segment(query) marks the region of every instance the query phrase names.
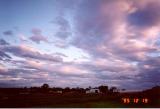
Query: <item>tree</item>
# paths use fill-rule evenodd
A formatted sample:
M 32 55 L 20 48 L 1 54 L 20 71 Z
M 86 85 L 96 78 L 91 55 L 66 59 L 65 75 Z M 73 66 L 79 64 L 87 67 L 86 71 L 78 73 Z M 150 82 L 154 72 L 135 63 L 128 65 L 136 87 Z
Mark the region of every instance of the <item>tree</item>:
M 40 87 L 43 89 L 48 89 L 49 87 L 49 85 L 45 83 L 46 84 L 44 84 Z
M 69 86 L 68 88 L 67 86 L 64 90 L 64 92 L 69 92 L 70 90 Z
M 111 87 L 109 91 L 112 93 L 114 92 L 118 92 L 118 89 L 115 87 Z
M 45 93 L 49 92 L 49 85 L 47 84 L 43 84 L 41 87 L 42 92 Z
M 100 86 L 98 87 L 101 93 L 107 93 L 108 91 L 108 86 Z
M 121 91 L 126 91 L 126 89 L 121 89 Z

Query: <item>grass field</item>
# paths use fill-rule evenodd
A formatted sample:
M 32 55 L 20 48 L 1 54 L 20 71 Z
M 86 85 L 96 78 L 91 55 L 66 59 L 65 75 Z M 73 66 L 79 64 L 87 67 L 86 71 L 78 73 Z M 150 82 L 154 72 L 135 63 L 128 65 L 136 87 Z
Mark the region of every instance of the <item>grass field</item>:
M 63 107 L 78 108 L 101 108 L 108 107 L 113 108 L 124 107 L 128 107 L 126 106 L 116 102 L 107 101 L 103 102 L 105 101 L 98 102 L 100 101 L 95 102 L 97 101 L 93 102 L 81 103 L 65 104 L 57 105 L 46 106 L 49 107 Z
M 37 107 L 41 108 L 41 107 L 45 108 L 50 107 L 59 107 L 64 108 L 62 107 L 79 108 L 103 108 L 107 107 L 114 108 L 120 107 L 118 108 L 124 107 L 122 108 L 129 107 L 159 107 L 159 105 L 145 104 L 132 104 L 134 103 L 127 104 L 123 104 L 122 100 L 121 102 L 120 99 L 121 98 L 114 97 L 107 95 L 90 94 L 79 94 L 71 95 L 59 94 L 55 95 L 51 94 L 37 94 L 21 95 L 19 94 L 15 95 L 9 94 L 11 95 L 6 95 L 2 94 L 4 95 L 0 97 L 0 107 L 11 107 L 15 108 L 20 107 Z

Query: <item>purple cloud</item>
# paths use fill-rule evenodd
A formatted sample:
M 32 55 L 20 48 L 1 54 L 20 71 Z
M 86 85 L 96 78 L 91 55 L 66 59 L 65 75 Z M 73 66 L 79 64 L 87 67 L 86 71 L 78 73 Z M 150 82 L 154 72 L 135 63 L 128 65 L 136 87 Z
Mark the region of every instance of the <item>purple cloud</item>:
M 9 31 L 4 31 L 3 34 L 8 36 L 12 36 L 13 35 L 13 31 L 11 30 L 7 30 Z
M 57 62 L 61 62 L 63 61 L 62 58 L 57 56 L 55 57 L 51 55 L 47 54 L 43 53 L 45 54 L 39 52 L 35 49 L 28 47 L 30 46 L 21 45 L 19 46 L 5 46 L 1 48 L 2 51 L 11 53 L 16 56 L 18 56 L 24 58 L 29 58 L 41 60 L 52 61 Z
M 136 11 L 132 13 L 128 16 L 129 22 L 132 26 L 133 25 L 140 27 L 149 27 L 154 25 L 158 25 L 160 20 L 158 19 L 160 19 L 160 15 L 159 11 L 160 7 L 160 4 L 156 2 L 152 2 L 148 3 L 145 7 L 139 7 Z
M 0 39 L 0 45 L 8 45 L 10 44 L 3 39 Z
M 52 85 L 67 86 L 78 86 L 100 85 L 104 84 L 109 85 L 113 85 L 129 89 L 141 89 L 160 84 L 159 78 L 159 67 L 160 63 L 159 56 L 159 44 L 158 42 L 160 30 L 159 31 L 160 26 L 159 22 L 160 14 L 159 15 L 160 2 L 155 0 L 130 1 L 128 0 L 81 0 L 76 2 L 71 0 L 67 1 L 60 1 L 62 0 L 56 2 L 57 14 L 55 18 L 52 22 L 55 28 L 54 33 L 51 32 L 54 36 L 53 42 L 56 47 L 59 47 L 59 52 L 65 50 L 74 57 L 76 52 L 77 51 L 68 51 L 67 47 L 70 46 L 76 47 L 86 53 L 89 58 L 84 61 L 79 61 L 75 60 L 69 62 L 64 60 L 66 59 L 70 60 L 70 57 L 59 53 L 55 54 L 43 53 L 33 47 L 19 44 L 17 45 L 8 44 L 4 40 L 0 40 L 1 47 L 0 58 L 1 59 L 9 58 L 7 54 L 11 54 L 11 58 L 15 56 L 21 59 L 14 58 L 7 62 L 12 65 L 14 65 L 18 68 L 5 68 L 9 70 L 2 74 L 4 80 L 0 83 L 8 83 L 7 80 L 12 81 L 16 84 L 20 83 L 27 84 L 37 85 L 43 82 L 51 83 Z M 29 38 L 34 42 L 41 44 L 40 42 L 48 42 L 48 39 L 42 34 L 42 30 L 36 28 L 31 31 L 33 35 Z M 5 74 L 11 76 L 8 79 Z M 10 72 L 18 72 L 13 74 Z M 69 4 L 73 2 L 72 6 Z M 23 43 L 29 43 L 28 41 Z
M 82 1 L 76 11 L 75 16 L 75 22 L 76 34 L 74 38 L 72 43 L 73 45 L 86 51 L 92 56 L 94 60 L 101 57 L 102 58 L 109 61 L 108 63 L 104 63 L 100 66 L 96 64 L 95 67 L 90 67 L 92 71 L 97 73 L 97 77 L 101 77 L 105 78 L 110 80 L 110 79 L 114 78 L 118 80 L 119 77 L 126 78 L 131 78 L 130 81 L 136 81 L 131 73 L 135 72 L 135 74 L 139 73 L 143 76 L 144 71 L 142 70 L 139 72 L 139 69 L 136 64 L 131 64 L 132 67 L 129 68 L 121 66 L 120 67 L 116 67 L 117 64 L 123 64 L 116 62 L 113 66 L 105 66 L 117 60 L 128 63 L 139 63 L 143 62 L 149 58 L 149 54 L 156 53 L 160 50 L 157 46 L 152 46 L 152 42 L 156 41 L 158 37 L 158 32 L 157 28 L 159 28 L 159 11 L 158 13 L 160 3 L 156 1 L 150 2 L 134 2 L 125 0 L 119 1 L 121 2 L 115 1 L 95 1 L 91 2 L 89 1 Z M 119 75 L 108 75 L 109 71 L 113 74 L 115 72 Z M 147 78 L 152 78 L 153 81 L 156 76 L 150 76 Z M 105 77 L 102 73 L 102 77 L 100 71 L 101 72 L 105 72 Z M 148 27 L 146 28 L 139 29 L 139 27 Z M 122 75 L 124 71 L 126 75 Z M 148 86 L 146 82 L 145 87 Z M 151 28 L 154 26 L 156 28 Z M 133 84 L 132 82 L 128 84 Z M 142 78 L 142 80 L 144 79 L 146 78 Z
M 41 41 L 45 42 L 48 42 L 48 39 L 44 36 L 42 35 L 42 31 L 39 29 L 35 29 L 37 28 L 33 29 L 32 30 L 32 34 L 34 35 L 29 38 L 34 42 L 38 43 L 38 45 Z
M 56 37 L 60 39 L 65 40 L 69 37 L 71 37 L 72 33 L 70 32 L 71 28 L 70 24 L 68 20 L 62 16 L 59 16 L 55 18 L 56 19 L 52 21 L 53 24 L 57 24 L 56 25 L 58 28 L 57 32 L 55 34 Z

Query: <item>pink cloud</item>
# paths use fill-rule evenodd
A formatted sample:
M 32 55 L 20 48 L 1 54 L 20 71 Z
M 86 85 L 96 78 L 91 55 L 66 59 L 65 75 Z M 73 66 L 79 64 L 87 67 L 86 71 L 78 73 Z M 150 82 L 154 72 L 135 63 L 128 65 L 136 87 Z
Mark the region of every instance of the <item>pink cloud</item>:
M 48 42 L 48 39 L 44 36 L 42 35 L 42 31 L 39 29 L 36 28 L 32 29 L 32 31 L 33 36 L 30 37 L 30 38 L 33 42 L 40 43 L 41 41 L 46 42 Z

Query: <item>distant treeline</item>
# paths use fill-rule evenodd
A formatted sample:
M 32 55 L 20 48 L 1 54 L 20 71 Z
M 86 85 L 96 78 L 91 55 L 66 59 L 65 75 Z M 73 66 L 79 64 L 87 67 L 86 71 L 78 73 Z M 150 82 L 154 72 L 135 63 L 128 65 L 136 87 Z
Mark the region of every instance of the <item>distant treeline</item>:
M 0 92 L 3 93 L 1 92 L 6 93 L 23 93 L 21 94 L 25 93 L 23 94 L 28 93 L 70 93 L 68 92 L 73 93 L 86 93 L 86 91 L 93 89 L 98 89 L 100 93 L 118 93 L 119 91 L 119 89 L 115 87 L 108 88 L 108 86 L 106 86 L 100 85 L 102 86 L 91 88 L 93 87 L 83 88 L 78 87 L 74 88 L 66 87 L 67 88 L 55 87 L 51 87 L 47 84 L 43 84 L 42 86 L 38 87 L 31 87 L 15 88 L 0 88 Z M 124 90 L 126 89 L 121 89 Z
M 86 91 L 93 89 L 98 89 L 100 93 L 107 94 L 120 93 L 120 89 L 119 89 L 116 87 L 111 87 L 100 85 L 102 86 L 91 88 L 93 87 L 83 88 L 78 87 L 76 88 L 72 88 L 68 87 L 64 88 L 58 87 L 52 87 L 52 88 L 47 84 L 43 84 L 42 86 L 38 87 L 31 87 L 15 88 L 0 88 L 0 94 L 4 93 L 8 93 L 12 94 L 15 93 L 13 94 L 20 93 L 24 94 L 27 93 L 86 93 Z M 140 92 L 142 96 L 143 94 L 147 95 L 145 94 L 152 96 L 156 95 L 155 96 L 157 97 L 158 96 L 159 98 L 160 94 L 160 86 L 157 86 L 153 87 L 153 88 L 138 92 L 139 94 Z M 122 92 L 126 90 L 125 89 L 121 89 Z

